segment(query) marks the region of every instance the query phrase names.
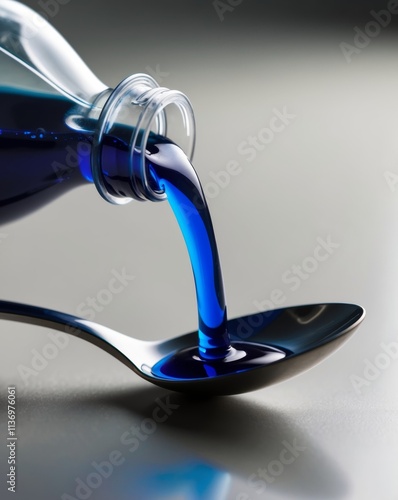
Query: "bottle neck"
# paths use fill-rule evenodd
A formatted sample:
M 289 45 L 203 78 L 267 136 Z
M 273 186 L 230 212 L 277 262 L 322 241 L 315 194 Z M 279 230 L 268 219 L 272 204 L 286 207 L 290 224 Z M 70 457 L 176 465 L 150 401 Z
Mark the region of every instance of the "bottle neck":
M 129 77 L 123 81 L 113 90 L 105 91 L 98 96 L 90 111 L 90 119 L 94 119 L 97 123 L 92 145 L 91 168 L 94 182 L 99 193 L 107 201 L 114 204 L 125 204 L 133 200 L 146 201 L 163 201 L 166 196 L 155 184 L 148 170 L 146 158 L 147 144 L 153 137 L 161 137 L 177 144 L 184 151 L 188 158 L 192 158 L 195 141 L 195 122 L 192 107 L 186 96 L 180 92 L 160 87 L 149 75 L 138 74 Z

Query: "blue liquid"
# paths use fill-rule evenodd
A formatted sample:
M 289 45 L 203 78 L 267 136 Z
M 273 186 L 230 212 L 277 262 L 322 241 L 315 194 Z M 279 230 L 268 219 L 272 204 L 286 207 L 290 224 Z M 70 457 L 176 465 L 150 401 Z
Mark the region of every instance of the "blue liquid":
M 222 276 L 217 247 L 213 227 L 208 208 L 197 174 L 187 158 L 180 148 L 174 144 L 165 142 L 159 138 L 152 137 L 147 146 L 147 156 L 148 166 L 157 185 L 166 193 L 168 201 L 177 219 L 188 250 L 194 275 L 197 297 L 199 320 L 199 354 L 201 358 L 211 360 L 224 358 L 230 347 L 229 337 L 226 326 L 227 319 Z
M 85 183 L 81 167 L 89 157 L 81 159 L 76 152 L 80 143 L 89 145 L 87 136 L 72 131 L 65 125 L 64 118 L 72 106 L 66 99 L 54 97 L 46 98 L 40 94 L 16 92 L 0 89 L 0 224 L 6 223 L 32 212 L 78 185 Z
M 151 135 L 148 142 L 146 155 L 148 168 L 155 188 L 164 191 L 178 222 L 188 250 L 195 280 L 199 318 L 198 345 L 167 357 L 151 369 L 157 375 L 166 379 L 208 377 L 251 369 L 283 358 L 286 354 L 278 349 L 248 342 L 231 342 L 227 327 L 227 318 L 221 269 L 213 227 L 207 204 L 196 172 L 180 148 L 164 138 Z M 73 110 L 74 105 L 62 97 L 3 90 L 0 94 L 0 223 L 8 222 L 36 209 L 72 188 L 92 181 L 90 166 L 90 155 L 92 134 L 73 131 L 65 124 L 65 119 Z M 109 181 L 109 189 L 120 195 L 128 190 L 128 178 L 123 172 L 126 156 L 129 152 L 128 141 L 131 131 L 122 127 L 106 139 L 103 151 L 103 163 L 106 167 L 105 180 Z

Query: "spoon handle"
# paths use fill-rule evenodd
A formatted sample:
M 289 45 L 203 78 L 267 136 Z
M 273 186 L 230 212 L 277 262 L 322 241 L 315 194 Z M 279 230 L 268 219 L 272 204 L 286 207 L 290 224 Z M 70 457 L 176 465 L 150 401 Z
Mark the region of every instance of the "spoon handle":
M 142 341 L 137 340 L 93 322 L 64 313 L 49 309 L 13 302 L 0 300 L 0 319 L 40 326 L 57 330 L 69 335 L 80 338 L 95 345 L 113 356 L 130 368 L 138 372 L 132 361 L 132 354 Z

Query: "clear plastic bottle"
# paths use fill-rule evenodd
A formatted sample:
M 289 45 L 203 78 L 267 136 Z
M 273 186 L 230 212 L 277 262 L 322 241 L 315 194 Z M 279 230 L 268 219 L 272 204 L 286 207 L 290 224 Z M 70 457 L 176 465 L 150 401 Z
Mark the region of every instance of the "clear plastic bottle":
M 92 181 L 101 195 L 109 203 L 124 204 L 134 199 L 160 201 L 166 197 L 151 178 L 146 165 L 145 152 L 148 140 L 153 136 L 162 136 L 179 145 L 188 157 L 192 157 L 195 139 L 195 123 L 192 107 L 186 96 L 180 92 L 160 87 L 152 77 L 142 74 L 133 75 L 125 79 L 114 89 L 107 87 L 95 76 L 60 34 L 44 19 L 28 7 L 14 0 L 1 0 L 0 8 L 0 223 L 7 222 L 32 211 L 74 187 Z

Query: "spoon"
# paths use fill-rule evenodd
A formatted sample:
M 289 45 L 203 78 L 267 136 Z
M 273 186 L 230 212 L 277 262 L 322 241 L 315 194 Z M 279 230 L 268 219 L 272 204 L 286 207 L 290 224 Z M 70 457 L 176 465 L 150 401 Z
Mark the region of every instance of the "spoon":
M 167 340 L 157 341 L 138 340 L 88 320 L 52 310 L 14 302 L 0 301 L 0 319 L 15 321 L 52 328 L 83 339 L 97 346 L 112 355 L 145 380 L 161 387 L 183 393 L 214 395 L 226 395 L 243 393 L 265 387 L 292 377 L 318 363 L 341 346 L 354 332 L 364 318 L 365 310 L 354 304 L 335 303 L 290 307 L 245 316 L 228 320 L 228 327 L 235 353 L 230 359 L 209 363 L 199 359 L 197 355 L 198 333 L 193 332 Z M 262 356 L 255 359 L 236 356 L 242 346 L 253 346 L 262 348 Z M 183 358 L 178 377 L 163 371 L 164 361 Z M 206 364 L 204 371 L 196 370 Z

